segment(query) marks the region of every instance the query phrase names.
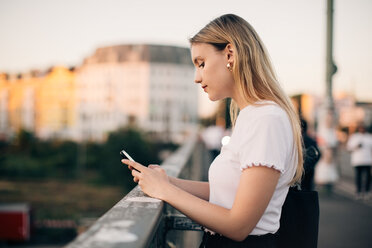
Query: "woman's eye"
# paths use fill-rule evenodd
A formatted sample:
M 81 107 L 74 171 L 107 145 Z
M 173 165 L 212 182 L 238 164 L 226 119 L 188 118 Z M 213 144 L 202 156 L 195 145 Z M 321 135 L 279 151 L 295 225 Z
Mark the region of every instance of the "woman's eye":
M 203 62 L 198 66 L 200 67 L 204 67 L 205 63 Z

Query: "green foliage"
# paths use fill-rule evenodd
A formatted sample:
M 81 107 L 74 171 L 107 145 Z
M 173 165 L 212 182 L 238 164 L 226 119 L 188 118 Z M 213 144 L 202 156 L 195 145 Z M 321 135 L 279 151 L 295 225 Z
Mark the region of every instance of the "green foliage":
M 13 155 L 5 157 L 1 161 L 0 174 L 3 178 L 5 176 L 9 178 L 20 178 L 24 177 L 33 178 L 43 178 L 50 174 L 51 174 L 50 168 L 41 163 L 37 160 L 26 155 L 21 154 Z
M 77 143 L 70 141 L 41 141 L 36 139 L 32 133 L 25 131 L 21 131 L 16 138 L 14 144 L 2 142 L 0 148 L 0 178 L 13 179 L 25 179 L 54 178 L 66 180 L 73 179 L 77 179 L 91 182 L 97 184 L 108 184 L 121 186 L 129 190 L 135 185 L 133 181 L 130 172 L 127 167 L 121 163 L 121 158 L 119 152 L 124 149 L 138 162 L 144 165 L 155 164 L 161 163 L 158 157 L 159 152 L 164 149 L 170 150 L 174 150 L 177 146 L 173 144 L 168 144 L 156 143 L 147 139 L 146 135 L 138 129 L 131 127 L 127 127 L 108 134 L 108 138 L 106 142 L 102 144 L 98 143 Z
M 16 137 L 16 143 L 18 148 L 23 151 L 30 148 L 35 140 L 33 133 L 29 131 L 25 130 L 21 130 Z
M 146 139 L 144 134 L 133 128 L 124 128 L 109 134 L 107 141 L 104 145 L 98 146 L 97 145 L 89 146 L 87 156 L 87 166 L 98 170 L 104 183 L 116 185 L 128 185 L 129 181 L 129 187 L 133 187 L 135 185 L 132 181 L 132 177 L 127 167 L 121 163 L 121 158 L 119 152 L 124 149 L 138 162 L 144 165 L 159 163 L 160 162 L 157 156 L 156 145 L 151 143 L 150 141 Z

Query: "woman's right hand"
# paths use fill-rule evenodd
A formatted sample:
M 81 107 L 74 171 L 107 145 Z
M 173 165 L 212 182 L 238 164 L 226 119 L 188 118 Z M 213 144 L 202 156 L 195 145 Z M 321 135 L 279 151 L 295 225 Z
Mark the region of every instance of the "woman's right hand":
M 157 198 L 163 200 L 165 191 L 171 184 L 169 178 L 166 173 L 164 169 L 157 165 L 150 165 L 147 167 L 140 164 L 136 162 L 125 159 L 121 159 L 122 163 L 126 164 L 132 172 L 133 179 L 141 188 L 143 192 L 152 197 Z

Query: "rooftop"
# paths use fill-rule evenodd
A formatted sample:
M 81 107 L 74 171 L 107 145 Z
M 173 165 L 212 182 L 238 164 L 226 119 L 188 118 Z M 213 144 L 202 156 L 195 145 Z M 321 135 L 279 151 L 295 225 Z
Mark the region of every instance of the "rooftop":
M 85 60 L 84 64 L 107 63 L 117 63 L 129 61 L 143 61 L 163 63 L 170 63 L 179 64 L 192 65 L 191 57 L 189 48 L 173 46 L 158 45 L 144 44 L 127 44 L 125 45 L 118 45 L 98 48 L 93 55 Z

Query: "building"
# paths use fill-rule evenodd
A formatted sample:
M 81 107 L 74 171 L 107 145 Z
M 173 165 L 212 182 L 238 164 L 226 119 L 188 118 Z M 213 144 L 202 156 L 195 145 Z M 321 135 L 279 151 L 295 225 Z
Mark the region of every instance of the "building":
M 22 129 L 34 132 L 37 137 L 44 139 L 59 137 L 65 139 L 71 139 L 75 136 L 73 132 L 76 125 L 76 117 L 75 76 L 73 72 L 63 67 L 55 67 L 50 69 L 48 73 L 35 73 L 33 72 L 7 76 L 0 81 L 0 136 L 7 140 Z
M 121 45 L 100 48 L 91 56 L 86 58 L 80 68 L 70 69 L 60 66 L 56 66 L 43 73 L 37 71 L 16 75 L 0 74 L 0 137 L 7 138 L 22 129 L 33 131 L 37 137 L 44 139 L 57 138 L 61 139 L 104 141 L 110 132 L 129 124 L 135 124 L 156 138 L 161 140 L 181 143 L 188 132 L 196 127 L 198 116 L 198 90 L 193 81 L 194 68 L 191 62 L 189 49 L 171 46 L 151 45 Z
M 292 101 L 300 116 L 306 120 L 308 124 L 308 132 L 311 136 L 315 137 L 316 136 L 316 132 L 319 122 L 320 109 L 321 109 L 323 103 L 323 99 L 320 97 L 315 95 L 307 94 L 300 94 L 291 97 Z
M 36 85 L 34 81 L 30 78 L 28 74 L 20 74 L 11 76 L 7 82 L 7 87 L 4 89 L 3 94 L 5 102 L 4 103 L 7 107 L 7 112 L 4 116 L 4 130 L 9 138 L 11 137 L 21 129 L 30 130 L 28 131 L 34 130 L 35 126 L 35 95 Z
M 44 76 L 38 77 L 33 77 L 34 84 L 36 84 L 35 111 L 35 126 L 34 130 L 37 137 L 44 139 L 54 138 L 69 139 L 75 139 L 77 122 L 76 113 L 77 103 L 75 74 L 73 70 L 61 66 L 57 66 L 50 69 L 48 73 Z
M 353 95 L 345 93 L 339 93 L 334 95 L 334 101 L 336 117 L 336 123 L 339 129 L 346 129 L 353 133 L 358 124 L 362 124 L 368 127 L 372 126 L 372 103 L 366 102 L 358 102 Z M 319 123 L 324 110 L 323 105 L 324 99 L 318 96 L 306 94 L 301 94 L 292 97 L 292 101 L 298 110 L 301 116 L 306 119 L 309 123 L 309 127 L 310 133 L 315 134 L 315 132 Z
M 121 45 L 101 48 L 97 49 L 93 55 L 85 60 L 83 64 L 77 71 L 77 77 L 79 132 L 83 140 L 103 140 L 108 132 L 126 125 L 131 121 L 135 121 L 138 126 L 162 140 L 178 142 L 182 142 L 185 134 L 196 125 L 198 113 L 198 96 L 197 87 L 192 83 L 194 70 L 191 62 L 189 49 L 179 47 L 155 45 Z
M 4 73 L 0 74 L 0 140 L 4 140 L 8 139 L 9 128 L 8 115 L 8 110 L 9 94 L 9 90 L 8 75 Z

